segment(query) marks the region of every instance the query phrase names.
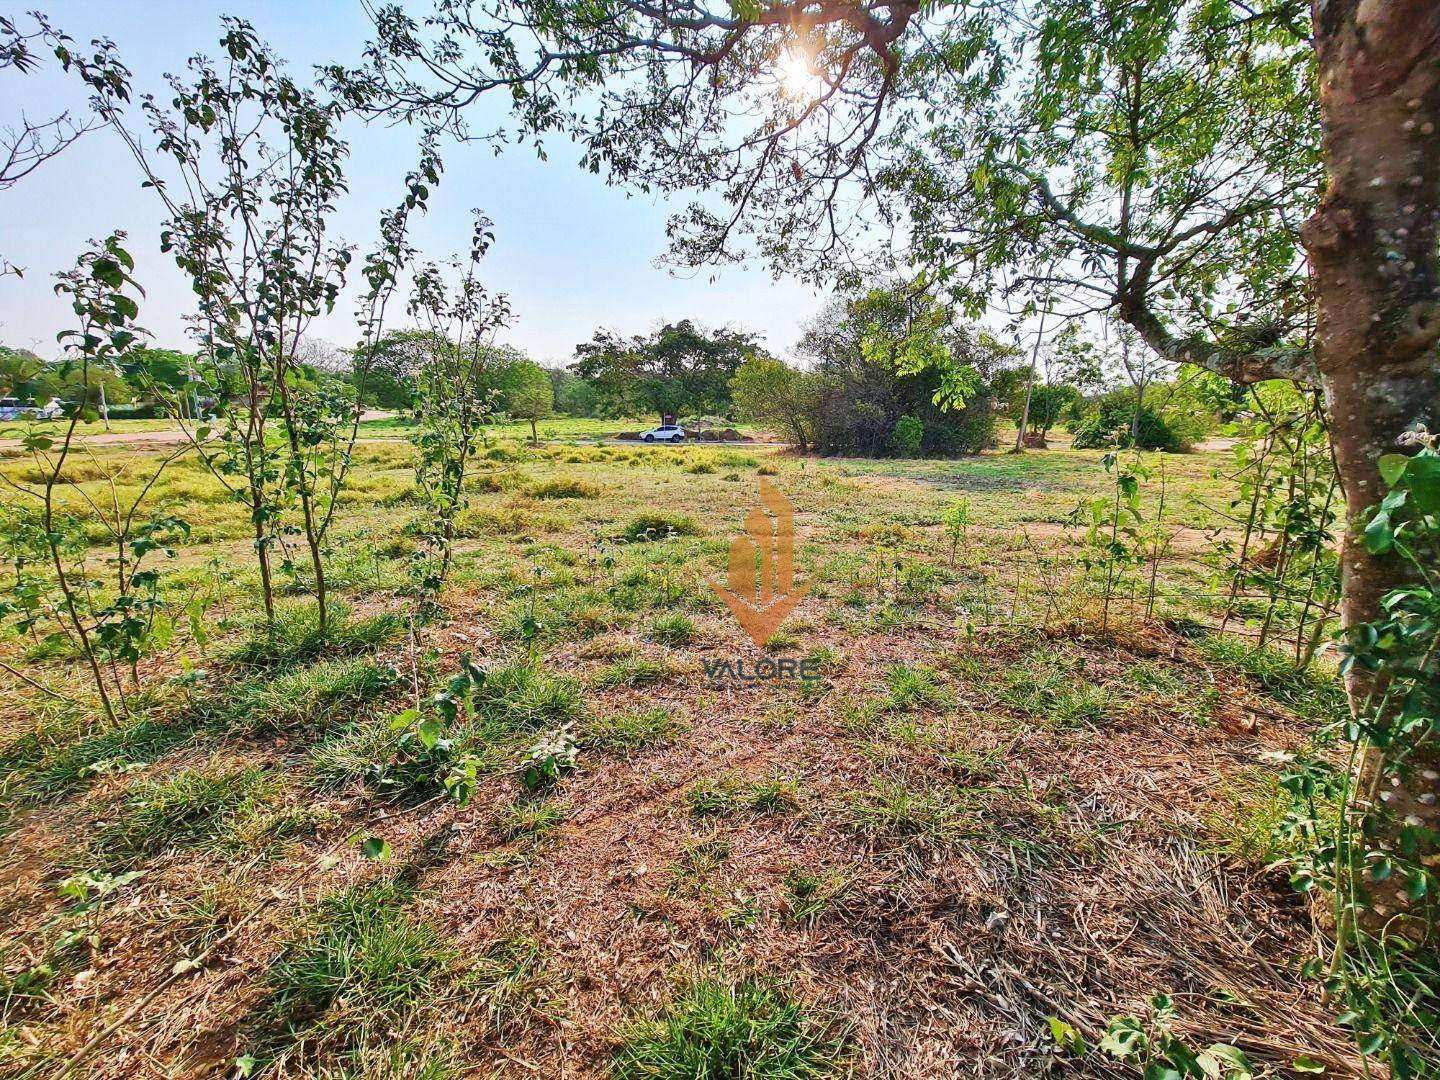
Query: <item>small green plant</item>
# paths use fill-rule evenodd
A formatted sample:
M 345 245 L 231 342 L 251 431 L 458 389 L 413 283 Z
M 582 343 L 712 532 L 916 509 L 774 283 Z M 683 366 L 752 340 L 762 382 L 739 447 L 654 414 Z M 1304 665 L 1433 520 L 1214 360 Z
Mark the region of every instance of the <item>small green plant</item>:
M 1128 1063 L 1139 1069 L 1147 1080 L 1251 1080 L 1256 1074 L 1246 1055 L 1235 1046 L 1224 1043 L 1214 1043 L 1202 1049 L 1194 1049 L 1172 1031 L 1177 1014 L 1169 995 L 1160 994 L 1150 999 L 1148 1015 L 1142 1020 L 1133 1016 L 1119 1016 L 1111 1019 L 1097 1049 L 1115 1060 Z M 1080 1056 L 1086 1052 L 1084 1039 L 1073 1026 L 1056 1017 L 1049 1017 L 1051 1035 L 1062 1050 Z
M 847 1061 L 844 1041 L 832 1024 L 808 1015 L 803 1007 L 775 984 L 749 978 L 732 986 L 712 977 L 695 981 L 654 1018 L 623 1025 L 616 1034 L 621 1046 L 612 1069 L 616 1080 L 733 1080 L 740 1077 L 812 1080 L 841 1075 Z
M 694 641 L 697 636 L 697 628 L 693 620 L 680 612 L 658 618 L 650 626 L 649 637 L 656 642 L 669 646 L 683 645 Z
M 844 875 L 837 872 L 816 872 L 793 869 L 787 872 L 784 881 L 790 909 L 790 918 L 798 923 L 812 924 L 827 910 L 832 907 L 850 887 L 851 881 Z
M 381 789 L 423 797 L 439 790 L 458 805 L 465 805 L 473 795 L 480 772 L 487 762 L 482 756 L 467 752 L 455 735 L 457 725 L 472 718 L 471 700 L 476 690 L 485 688 L 487 674 L 466 653 L 462 656 L 458 671 L 445 688 L 429 698 L 427 710 L 416 706 L 392 717 L 389 726 L 392 733 L 398 734 L 391 758 L 372 767 L 371 778 Z
M 949 564 L 952 568 L 955 564 L 958 547 L 963 543 L 968 544 L 968 530 L 971 522 L 969 500 L 962 498 L 953 503 L 942 515 L 942 520 L 950 546 Z
M 561 778 L 576 769 L 579 749 L 568 724 L 540 740 L 531 747 L 522 759 L 519 771 L 519 780 L 525 790 L 533 794 L 549 791 L 554 788 Z

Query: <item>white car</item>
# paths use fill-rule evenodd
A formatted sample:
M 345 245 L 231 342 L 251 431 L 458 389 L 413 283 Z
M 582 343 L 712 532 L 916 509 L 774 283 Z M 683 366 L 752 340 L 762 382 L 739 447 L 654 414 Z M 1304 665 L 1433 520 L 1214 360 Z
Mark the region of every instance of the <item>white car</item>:
M 665 441 L 679 442 L 685 440 L 685 434 L 682 428 L 676 425 L 663 425 L 642 433 L 640 437 L 644 442 Z

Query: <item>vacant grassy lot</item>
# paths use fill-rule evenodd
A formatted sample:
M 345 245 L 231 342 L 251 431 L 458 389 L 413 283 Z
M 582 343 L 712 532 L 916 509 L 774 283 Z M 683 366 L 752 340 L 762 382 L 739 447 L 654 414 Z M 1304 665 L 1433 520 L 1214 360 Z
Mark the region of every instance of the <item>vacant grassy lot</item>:
M 175 633 L 139 662 L 140 685 L 119 725 L 100 723 L 73 657 L 53 641 L 6 633 L 0 656 L 10 668 L 0 722 L 5 861 L 0 938 L 0 1075 L 127 1077 L 188 1075 L 714 1077 L 1115 1076 L 1113 1061 L 1057 1049 L 1050 1017 L 1094 1037 L 1159 991 L 1173 996 L 1187 1043 L 1234 1042 L 1258 1065 L 1283 1070 L 1303 1055 L 1343 1077 L 1358 1066 L 1296 964 L 1309 926 L 1273 859 L 1277 754 L 1300 745 L 1343 701 L 1328 674 L 1296 678 L 1242 641 L 1210 634 L 1216 587 L 1202 555 L 1209 536 L 1230 526 L 1221 454 L 1165 459 L 1165 557 L 1133 569 L 1105 611 L 1070 516 L 1078 500 L 1113 490 L 1095 452 L 1056 451 L 955 461 L 803 461 L 768 447 L 543 446 L 501 440 L 477 469 L 444 619 L 412 620 L 406 525 L 418 514 L 407 443 L 364 443 L 330 545 L 341 618 L 321 639 L 302 580 L 292 586 L 276 630 L 262 627 L 244 513 L 192 457 L 171 466 L 160 496 L 193 529 L 188 542 L 156 562 Z M 759 473 L 795 502 L 798 574 L 811 590 L 763 651 L 746 637 L 701 576 L 723 577 L 729 544 L 756 498 Z M 391 717 L 442 692 L 460 672 L 469 695 L 442 735 L 467 763 L 474 795 L 461 807 Z M 769 656 L 815 659 L 821 678 L 748 684 L 710 681 L 701 661 Z M 73 459 L 71 506 L 103 497 L 133 448 L 105 446 Z M 96 574 L 114 572 L 97 528 L 90 553 Z M 1154 517 L 1162 487 L 1156 458 L 1143 503 Z M 943 523 L 959 498 L 969 501 L 963 532 Z M 30 466 L 11 450 L 0 469 L 19 479 Z

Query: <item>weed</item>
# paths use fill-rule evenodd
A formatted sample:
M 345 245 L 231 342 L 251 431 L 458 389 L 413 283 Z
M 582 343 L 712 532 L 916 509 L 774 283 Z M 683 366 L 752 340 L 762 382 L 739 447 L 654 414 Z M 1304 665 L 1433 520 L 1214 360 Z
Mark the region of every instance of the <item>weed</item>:
M 923 846 L 949 842 L 968 830 L 972 823 L 966 808 L 957 801 L 955 790 L 925 787 L 913 788 L 901 781 L 875 778 L 866 790 L 849 794 L 845 801 L 844 821 L 851 829 L 873 840 L 899 848 L 913 843 Z
M 804 1008 L 775 984 L 748 979 L 731 986 L 711 977 L 692 983 L 655 1018 L 628 1023 L 616 1033 L 621 1045 L 612 1071 L 616 1080 L 731 1080 L 735 1078 L 809 1080 L 840 1075 L 846 1060 L 843 1039 L 837 1036 L 831 1024 L 809 1017 Z
M 791 920 L 805 924 L 813 924 L 823 912 L 831 908 L 850 887 L 850 879 L 841 873 L 832 871 L 821 873 L 792 869 L 785 876 L 784 883 L 789 903 Z
M 687 796 L 692 813 L 698 816 L 711 815 L 731 815 L 747 812 L 764 814 L 782 813 L 799 806 L 798 787 L 793 780 L 778 777 L 760 781 L 748 781 L 729 773 L 716 779 L 699 782 L 688 790 Z
M 124 798 L 115 821 L 99 830 L 91 845 L 91 852 L 110 866 L 130 865 L 167 850 L 210 847 L 235 837 L 238 828 L 257 814 L 277 788 L 274 775 L 256 767 L 226 774 L 203 768 L 183 771 L 167 779 L 144 781 Z
M 511 728 L 531 730 L 579 719 L 583 713 L 583 702 L 579 683 L 568 677 L 550 675 L 529 664 L 496 669 L 490 673 L 484 686 L 476 694 L 476 707 L 479 712 Z
M 624 657 L 614 662 L 595 674 L 593 682 L 598 687 L 633 686 L 649 685 L 664 680 L 670 673 L 669 667 L 666 663 L 639 657 Z
M 658 643 L 670 646 L 682 645 L 694 641 L 697 636 L 697 628 L 693 620 L 683 614 L 677 613 L 657 618 L 651 625 L 648 636 Z
M 954 707 L 954 695 L 940 683 L 938 673 L 932 668 L 920 666 L 896 665 L 887 672 L 887 682 L 890 695 L 889 704 L 897 708 L 925 708 L 946 709 Z
M 272 992 L 270 1009 L 292 1050 L 316 1052 L 323 1048 L 351 1053 L 373 1044 L 393 1040 L 421 1010 L 439 1003 L 444 985 L 458 963 L 458 952 L 432 927 L 406 909 L 413 895 L 412 887 L 392 880 L 348 888 L 321 901 L 308 936 L 289 942 L 269 975 Z
M 322 726 L 338 716 L 353 716 L 357 707 L 376 698 L 396 685 L 399 677 L 395 669 L 360 657 L 326 661 L 273 676 L 258 677 L 235 685 L 198 705 L 196 713 L 213 727 L 233 733 L 255 734 L 284 731 L 306 726 Z
M 558 982 L 547 968 L 541 946 L 532 939 L 517 935 L 501 938 L 478 958 L 465 980 L 467 987 L 473 990 L 494 1031 L 503 1035 L 512 1030 L 528 1028 L 535 1019 L 553 1020 L 559 1017 L 564 1002 L 558 996 Z
M 599 484 L 572 477 L 556 477 L 535 484 L 530 489 L 531 495 L 538 499 L 597 499 L 603 495 L 604 490 Z
M 542 839 L 565 822 L 569 812 L 568 807 L 558 802 L 525 797 L 508 804 L 497 813 L 492 823 L 495 832 L 502 840 L 509 842 L 520 840 L 535 842 Z
M 633 750 L 676 739 L 688 730 L 688 723 L 664 708 L 641 712 L 593 718 L 586 722 L 581 731 L 581 744 L 600 750 L 613 751 Z
M 342 655 L 370 651 L 399 637 L 404 629 L 403 621 L 391 612 L 357 620 L 350 619 L 342 607 L 332 606 L 325 632 L 320 631 L 314 610 L 308 606 L 279 612 L 273 626 L 258 628 L 229 654 L 235 664 L 266 667 L 297 664 L 325 655 Z
M 661 512 L 647 512 L 636 517 L 629 522 L 622 531 L 622 537 L 632 542 L 641 542 L 665 539 L 674 536 L 696 536 L 700 534 L 699 526 L 692 517 Z

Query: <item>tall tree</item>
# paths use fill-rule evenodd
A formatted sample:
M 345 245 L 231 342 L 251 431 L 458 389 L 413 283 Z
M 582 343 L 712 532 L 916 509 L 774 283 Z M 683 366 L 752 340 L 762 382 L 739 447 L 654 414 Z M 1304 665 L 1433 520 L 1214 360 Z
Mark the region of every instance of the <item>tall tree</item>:
M 729 382 L 743 361 L 764 353 L 753 333 L 731 328 L 708 331 L 687 320 L 663 326 L 650 334 L 624 338 L 605 330 L 598 330 L 590 342 L 577 345 L 572 370 L 579 376 L 590 381 L 612 409 L 652 412 L 660 416 L 722 414 L 730 408 Z

